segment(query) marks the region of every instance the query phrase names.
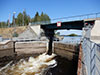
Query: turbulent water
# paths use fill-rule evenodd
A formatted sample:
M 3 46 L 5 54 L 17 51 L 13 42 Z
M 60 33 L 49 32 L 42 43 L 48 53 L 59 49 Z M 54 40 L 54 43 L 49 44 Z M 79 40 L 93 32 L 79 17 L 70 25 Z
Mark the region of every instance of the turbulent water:
M 2 68 L 0 70 L 0 75 L 44 75 L 44 70 L 45 72 L 48 68 L 53 67 L 55 67 L 57 64 L 55 60 L 53 58 L 57 55 L 53 54 L 49 56 L 48 54 L 47 56 L 45 52 L 44 54 L 40 55 L 39 56 L 35 58 L 33 57 L 29 57 L 28 61 L 27 61 L 23 59 L 21 59 L 18 63 L 14 64 L 11 65 L 12 62 L 11 62 Z

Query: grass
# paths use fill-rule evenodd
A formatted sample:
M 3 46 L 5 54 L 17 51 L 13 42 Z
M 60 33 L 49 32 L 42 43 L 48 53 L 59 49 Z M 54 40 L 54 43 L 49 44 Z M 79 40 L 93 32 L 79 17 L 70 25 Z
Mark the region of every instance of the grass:
M 0 35 L 4 38 L 12 38 L 13 37 L 13 33 L 16 32 L 18 34 L 19 34 L 26 30 L 27 26 L 19 26 L 21 27 L 16 27 L 4 28 L 0 28 Z

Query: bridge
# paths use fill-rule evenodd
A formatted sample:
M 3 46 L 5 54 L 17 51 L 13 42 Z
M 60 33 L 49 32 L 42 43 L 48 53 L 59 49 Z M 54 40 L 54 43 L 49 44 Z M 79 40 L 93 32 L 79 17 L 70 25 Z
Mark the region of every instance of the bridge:
M 86 24 L 91 25 L 93 27 L 95 20 L 90 20 L 86 21 L 84 20 L 80 20 L 78 21 L 74 21 L 66 22 L 62 22 L 60 27 L 57 26 L 57 23 L 48 24 L 42 25 L 41 26 L 41 27 L 44 31 L 45 35 L 48 37 L 49 41 L 49 47 L 48 54 L 51 55 L 52 53 L 52 44 L 54 36 L 54 30 L 58 30 L 65 29 L 70 30 L 68 29 L 82 30 L 84 26 L 85 28 Z
M 46 36 L 48 37 L 49 41 L 49 45 L 48 52 L 47 54 L 51 55 L 52 53 L 52 46 L 54 34 L 54 30 L 66 29 L 68 30 L 70 29 L 83 30 L 84 34 L 83 35 L 82 43 L 81 41 L 82 46 L 80 45 L 79 59 L 78 62 L 78 73 L 76 74 L 81 75 L 100 75 L 100 44 L 99 46 L 100 42 L 99 38 L 100 36 L 100 32 L 98 28 L 100 27 L 100 19 L 96 17 L 97 18 L 89 19 L 80 20 L 76 21 L 78 20 L 74 21 L 62 22 L 60 27 L 57 26 L 57 23 L 56 23 L 41 25 L 41 27 L 44 31 Z M 96 43 L 98 42 L 99 44 Z M 97 17 L 97 14 L 96 15 Z
M 72 62 L 70 64 L 74 64 L 72 65 L 70 65 L 69 68 L 70 70 L 75 70 L 74 74 L 76 75 L 75 71 L 76 72 L 77 71 L 77 75 L 100 75 L 100 38 L 100 30 L 99 32 L 100 24 L 100 18 L 96 16 L 100 14 L 98 14 L 96 12 L 95 17 L 96 18 L 91 18 L 91 17 L 87 19 L 81 19 L 79 18 L 78 20 L 64 21 L 61 22 L 61 26 L 59 27 L 58 28 L 56 21 L 55 23 L 47 24 L 42 24 L 40 25 L 41 29 L 43 29 L 46 36 L 49 40 L 49 44 L 47 41 L 26 41 L 28 42 L 18 41 L 14 42 L 12 41 L 5 43 L 1 43 L 0 46 L 0 58 L 6 56 L 13 56 L 12 59 L 21 58 L 24 56 L 24 57 L 28 55 L 32 55 L 39 54 L 46 52 L 50 55 L 53 53 L 54 53 L 63 57 L 67 58 L 67 59 Z M 71 45 L 69 44 L 57 42 L 53 42 L 54 32 L 54 30 L 61 30 L 59 29 L 64 29 L 71 30 L 69 29 L 83 30 L 82 40 L 78 46 L 71 44 Z M 76 65 L 77 66 L 76 64 L 78 64 L 78 67 L 78 68 L 73 69 L 73 66 L 73 65 Z M 78 58 L 78 63 L 76 63 L 74 62 L 77 62 L 76 57 Z M 95 14 L 87 14 L 89 15 L 93 15 Z M 69 18 L 73 18 L 71 17 L 66 17 Z M 86 16 L 88 15 L 84 15 L 82 16 Z M 68 70 L 67 72 L 69 73 Z M 73 17 L 75 17 L 74 15 Z M 71 71 L 70 72 L 71 74 Z

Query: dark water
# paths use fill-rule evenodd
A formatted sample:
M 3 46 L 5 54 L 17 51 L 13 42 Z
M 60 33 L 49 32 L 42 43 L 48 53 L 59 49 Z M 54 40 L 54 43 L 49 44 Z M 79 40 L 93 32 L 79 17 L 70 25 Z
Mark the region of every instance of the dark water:
M 78 56 L 75 56 L 77 55 L 76 53 L 74 57 L 73 60 L 68 60 L 68 59 L 57 55 L 54 59 L 57 61 L 57 66 L 52 68 L 49 68 L 49 69 L 44 72 L 46 73 L 42 75 L 77 75 L 77 66 Z
M 57 66 L 53 68 L 49 69 L 46 75 L 77 75 L 77 57 L 72 60 L 69 60 L 60 56 L 58 56 L 55 58 L 57 62 Z

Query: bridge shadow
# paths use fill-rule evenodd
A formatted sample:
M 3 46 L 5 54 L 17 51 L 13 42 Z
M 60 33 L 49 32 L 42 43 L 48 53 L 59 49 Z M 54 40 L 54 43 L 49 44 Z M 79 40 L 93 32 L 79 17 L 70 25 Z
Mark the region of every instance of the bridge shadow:
M 55 57 L 55 59 L 57 62 L 57 66 L 53 68 L 49 69 L 46 75 L 73 75 L 77 75 L 77 70 L 78 62 L 79 47 L 79 46 L 77 46 L 76 49 L 78 52 L 78 53 L 75 53 L 72 60 L 67 59 L 67 58 L 62 57 L 58 55 Z M 51 73 L 52 73 L 53 74 L 51 74 Z

